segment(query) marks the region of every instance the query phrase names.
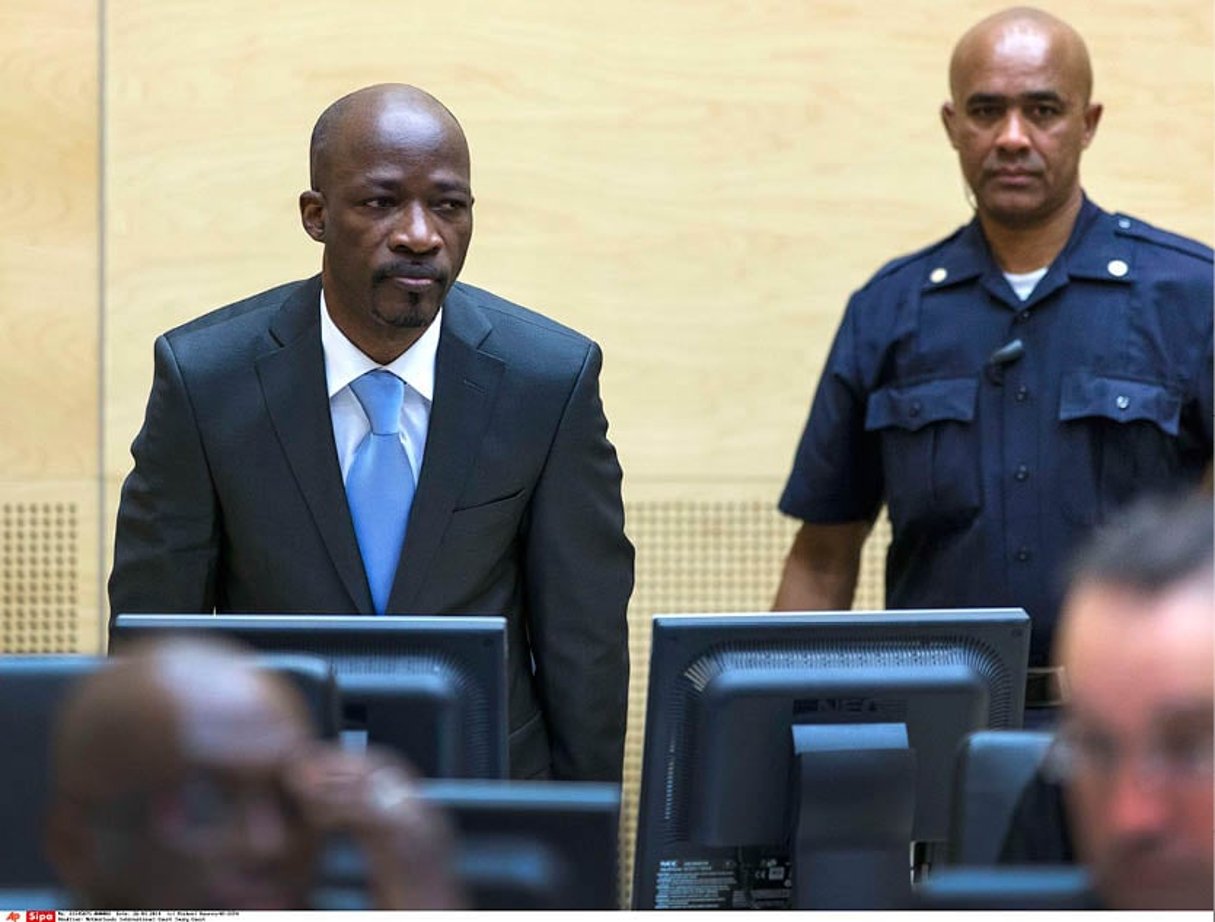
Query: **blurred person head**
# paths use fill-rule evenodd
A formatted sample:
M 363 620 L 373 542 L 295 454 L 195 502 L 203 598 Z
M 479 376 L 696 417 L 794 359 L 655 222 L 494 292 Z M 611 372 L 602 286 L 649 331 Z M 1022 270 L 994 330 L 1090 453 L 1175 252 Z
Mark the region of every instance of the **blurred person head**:
M 1107 524 L 1079 560 L 1064 607 L 1056 660 L 1064 669 L 1069 696 L 1051 760 L 1063 782 L 1069 818 L 1079 854 L 1091 871 L 1096 889 L 1108 907 L 1120 909 L 1212 908 L 1213 836 L 1212 720 L 1215 701 L 1215 587 L 1212 564 L 1213 516 L 1209 497 L 1142 502 Z
M 309 906 L 319 848 L 326 835 L 344 832 L 365 855 L 370 902 L 376 909 L 447 908 L 459 902 L 448 874 L 448 832 L 441 818 L 413 796 L 412 773 L 397 757 L 383 753 L 350 753 L 317 739 L 303 697 L 285 677 L 262 667 L 240 647 L 211 640 L 176 639 L 136 645 L 81 682 L 65 702 L 54 736 L 51 810 L 47 830 L 47 851 L 62 880 L 86 909 L 303 909 Z
M 1028 7 L 1013 7 L 986 18 L 967 31 L 953 50 L 949 71 L 951 98 L 942 105 L 941 116 L 952 147 L 957 151 L 963 177 L 974 196 L 976 209 L 982 222 L 1017 229 L 1038 227 L 1063 212 L 1079 208 L 1081 197 L 1079 163 L 1082 152 L 1093 140 L 1103 107 L 1091 101 L 1092 73 L 1086 45 L 1075 29 L 1046 12 Z
M 60 875 L 90 909 L 295 908 L 303 906 L 311 876 L 315 842 L 283 787 L 283 765 L 313 737 L 304 702 L 286 681 L 260 668 L 237 648 L 211 642 L 177 641 L 140 648 L 84 680 L 64 705 L 54 738 L 53 802 L 47 846 Z

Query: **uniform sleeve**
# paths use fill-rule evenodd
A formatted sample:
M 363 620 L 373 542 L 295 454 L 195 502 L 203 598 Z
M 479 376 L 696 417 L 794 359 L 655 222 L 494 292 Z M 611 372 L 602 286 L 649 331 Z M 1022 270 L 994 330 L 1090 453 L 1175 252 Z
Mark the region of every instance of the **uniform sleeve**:
M 622 474 L 615 451 L 607 437 L 607 424 L 599 394 L 600 350 L 592 344 L 573 388 L 533 496 L 525 547 L 525 592 L 538 689 L 550 736 L 553 775 L 555 779 L 617 781 L 621 779 L 627 707 L 629 669 L 627 607 L 633 584 L 634 549 L 625 536 L 621 488 Z
M 214 609 L 219 540 L 217 505 L 195 417 L 170 341 L 162 336 L 155 343 L 153 384 L 143 425 L 132 446 L 134 468 L 124 483 L 118 511 L 113 569 L 109 581 L 110 618 L 126 612 L 209 612 Z
M 808 522 L 827 524 L 871 520 L 877 513 L 883 500 L 881 454 L 878 440 L 864 428 L 868 397 L 858 365 L 859 338 L 867 332 L 859 328 L 860 295 L 855 295 L 851 301 L 838 331 L 814 396 L 810 414 L 795 455 L 793 468 L 779 503 L 782 512 Z

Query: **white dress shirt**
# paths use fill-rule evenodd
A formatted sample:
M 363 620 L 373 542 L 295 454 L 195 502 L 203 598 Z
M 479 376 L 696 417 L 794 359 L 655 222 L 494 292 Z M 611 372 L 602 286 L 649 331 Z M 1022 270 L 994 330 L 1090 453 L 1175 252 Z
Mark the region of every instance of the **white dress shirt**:
M 331 318 L 322 292 L 320 300 L 321 337 L 331 416 L 337 451 L 344 483 L 356 449 L 370 431 L 370 422 L 349 384 L 365 373 L 382 368 L 399 377 L 405 384 L 401 413 L 401 440 L 405 448 L 416 484 L 423 461 L 433 397 L 436 359 L 441 325 L 441 308 L 421 337 L 400 356 L 388 365 L 381 366 L 355 346 L 340 330 Z

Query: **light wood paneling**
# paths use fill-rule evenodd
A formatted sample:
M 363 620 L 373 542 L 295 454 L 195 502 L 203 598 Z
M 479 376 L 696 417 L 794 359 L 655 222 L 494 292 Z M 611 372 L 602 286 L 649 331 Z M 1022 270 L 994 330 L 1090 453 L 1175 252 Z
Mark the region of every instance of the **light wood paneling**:
M 142 416 L 154 334 L 209 307 L 316 269 L 319 253 L 298 228 L 294 200 L 306 180 L 305 146 L 311 122 L 328 100 L 367 82 L 404 79 L 431 89 L 462 118 L 473 147 L 478 227 L 464 277 L 576 325 L 600 339 L 606 348 L 605 397 L 630 484 L 650 480 L 766 478 L 777 488 L 786 471 L 819 369 L 846 297 L 885 260 L 941 236 L 967 218 L 961 183 L 937 117 L 951 44 L 992 4 L 914 0 L 898 4 L 643 0 L 590 4 L 511 0 L 422 5 L 383 0 L 364 3 L 126 0 L 109 13 L 109 125 L 108 474 L 116 481 L 128 466 L 127 446 Z M 1067 1 L 1052 5 L 1089 37 L 1106 118 L 1084 166 L 1087 188 L 1098 201 L 1207 240 L 1212 239 L 1211 9 L 1202 2 Z
M 3 2 L 0 6 L 0 203 L 0 390 L 0 500 L 4 521 L 0 584 L 0 649 L 97 650 L 98 622 L 99 323 L 98 110 L 97 3 L 86 0 L 41 0 L 37 3 Z
M 97 469 L 98 294 L 97 102 L 96 5 L 58 0 L 39 4 L 6 3 L 0 9 L 0 109 L 6 129 L 0 135 L 0 261 L 0 384 L 6 396 L 0 407 L 0 480 L 93 476 Z

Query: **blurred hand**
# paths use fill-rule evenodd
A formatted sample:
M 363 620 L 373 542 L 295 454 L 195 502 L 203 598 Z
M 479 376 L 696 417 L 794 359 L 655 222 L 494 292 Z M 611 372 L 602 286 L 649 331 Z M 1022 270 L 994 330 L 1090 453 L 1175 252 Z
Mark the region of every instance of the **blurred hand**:
M 389 752 L 372 748 L 365 753 L 346 752 L 330 744 L 318 744 L 287 767 L 286 787 L 297 797 L 307 822 L 321 835 L 346 834 L 363 853 L 367 866 L 372 908 L 379 910 L 464 908 L 453 874 L 452 830 L 444 814 L 418 796 L 417 776 L 404 760 Z

